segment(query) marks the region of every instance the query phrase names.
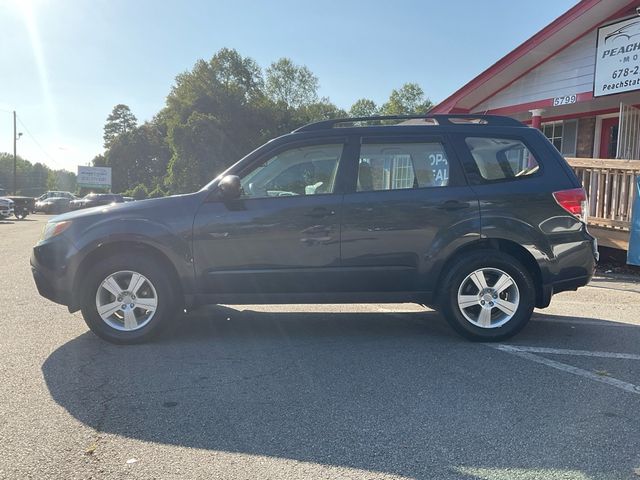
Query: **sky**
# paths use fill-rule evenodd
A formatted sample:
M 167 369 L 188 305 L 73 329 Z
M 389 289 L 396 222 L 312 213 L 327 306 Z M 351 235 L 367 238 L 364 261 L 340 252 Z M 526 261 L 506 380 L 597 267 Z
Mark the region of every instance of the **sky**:
M 359 98 L 367 97 L 381 105 L 393 90 L 408 82 L 417 82 L 433 102 L 438 103 L 574 5 L 577 0 L 537 0 L 533 2 L 506 0 L 420 0 L 390 1 L 368 0 L 305 1 L 107 0 L 0 0 L 0 152 L 13 152 L 13 109 L 18 113 L 18 131 L 23 133 L 17 144 L 18 154 L 31 161 L 76 172 L 77 165 L 87 165 L 102 149 L 103 125 L 114 104 L 128 104 L 140 123 L 153 117 L 162 107 L 177 74 L 192 69 L 197 59 L 210 59 L 220 48 L 230 47 L 255 60 L 263 68 L 283 56 L 309 68 L 320 80 L 320 94 L 346 110 Z

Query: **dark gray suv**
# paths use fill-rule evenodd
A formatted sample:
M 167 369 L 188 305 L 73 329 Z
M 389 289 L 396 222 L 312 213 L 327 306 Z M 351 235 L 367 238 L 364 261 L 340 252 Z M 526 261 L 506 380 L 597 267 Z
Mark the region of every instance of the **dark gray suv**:
M 385 117 L 333 120 L 310 124 L 255 149 L 196 193 L 77 211 L 50 219 L 33 253 L 30 265 L 40 294 L 82 314 L 91 330 L 108 341 L 126 343 L 143 342 L 172 320 L 179 321 L 178 310 L 204 304 L 414 302 L 438 308 L 456 331 L 470 339 L 488 341 L 508 338 L 524 328 L 534 307 L 545 308 L 554 293 L 575 289 L 590 282 L 597 257 L 596 245 L 585 224 L 586 196 L 577 178 L 558 151 L 538 131 L 504 116 L 437 115 L 421 117 Z

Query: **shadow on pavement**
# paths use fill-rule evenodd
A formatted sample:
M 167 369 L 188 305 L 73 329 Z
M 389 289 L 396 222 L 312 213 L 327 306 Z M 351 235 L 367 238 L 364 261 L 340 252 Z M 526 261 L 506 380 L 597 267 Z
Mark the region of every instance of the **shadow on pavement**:
M 636 458 L 639 432 L 638 422 L 611 415 L 639 407 L 636 398 L 605 386 L 593 385 L 455 336 L 438 314 L 429 311 L 405 313 L 265 313 L 220 307 L 186 317 L 170 334 L 151 344 L 130 347 L 109 345 L 88 332 L 54 350 L 41 368 L 52 398 L 78 420 L 96 430 L 139 440 L 211 450 L 247 453 L 398 474 L 418 478 L 477 478 L 460 474 L 463 467 L 546 469 L 591 473 L 613 472 L 611 464 L 629 474 L 629 462 Z M 534 322 L 524 333 L 539 339 L 553 339 L 571 326 Z M 617 444 L 608 450 L 606 467 L 602 458 L 603 447 Z

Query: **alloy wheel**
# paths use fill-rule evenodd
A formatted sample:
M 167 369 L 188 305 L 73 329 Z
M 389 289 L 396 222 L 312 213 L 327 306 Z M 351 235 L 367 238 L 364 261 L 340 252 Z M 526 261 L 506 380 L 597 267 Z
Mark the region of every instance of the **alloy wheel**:
M 104 279 L 100 284 L 97 291 L 95 301 L 97 313 L 106 324 L 119 331 L 134 331 L 142 328 L 151 321 L 158 307 L 158 299 L 155 287 L 148 278 L 137 272 L 128 270 L 115 272 Z
M 470 323 L 478 327 L 488 329 L 501 327 L 509 321 L 515 314 L 518 308 L 520 300 L 520 293 L 516 282 L 505 272 L 496 268 L 481 268 L 471 273 L 462 281 L 457 293 L 457 302 L 461 313 Z

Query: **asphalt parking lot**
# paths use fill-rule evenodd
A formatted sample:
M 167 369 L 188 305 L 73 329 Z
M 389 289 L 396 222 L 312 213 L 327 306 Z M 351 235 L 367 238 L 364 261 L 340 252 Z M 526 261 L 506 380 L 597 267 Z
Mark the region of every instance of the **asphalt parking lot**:
M 386 479 L 640 479 L 640 283 L 620 277 L 597 278 L 589 287 L 555 296 L 550 308 L 538 312 L 523 333 L 505 344 L 472 344 L 456 336 L 437 313 L 415 305 L 225 306 L 204 309 L 180 319 L 171 332 L 150 344 L 130 347 L 109 345 L 89 333 L 80 315 L 38 296 L 29 269 L 29 253 L 48 217 L 36 214 L 21 222 L 0 222 L 0 307 L 0 478 L 13 479 L 155 479 L 189 478 L 218 479 L 299 479 L 303 478 Z

